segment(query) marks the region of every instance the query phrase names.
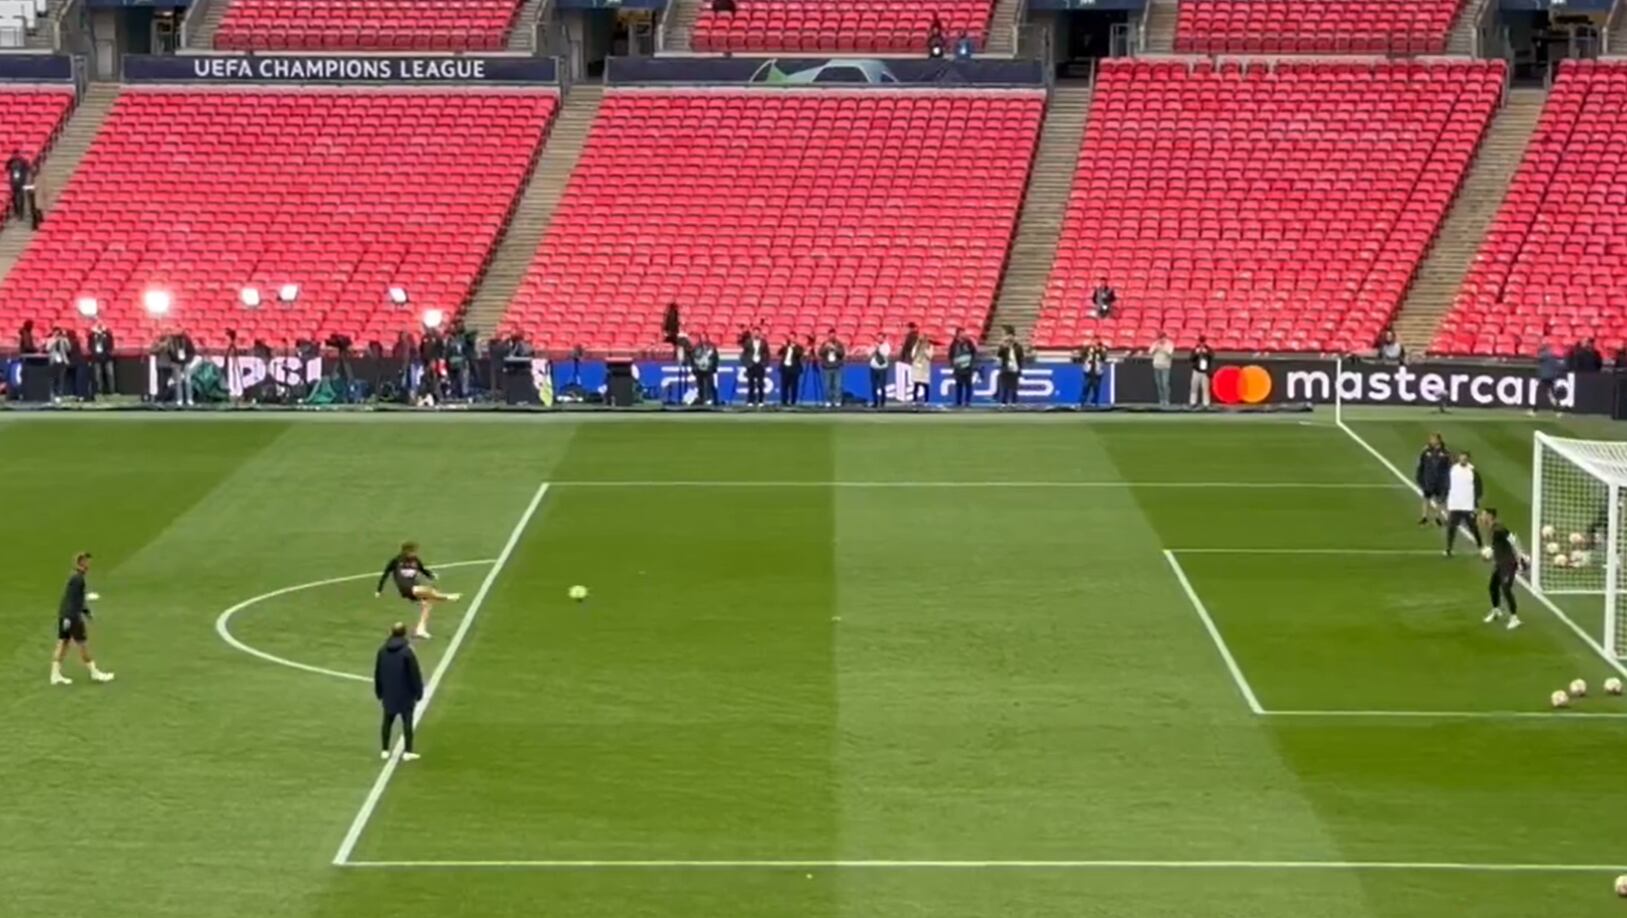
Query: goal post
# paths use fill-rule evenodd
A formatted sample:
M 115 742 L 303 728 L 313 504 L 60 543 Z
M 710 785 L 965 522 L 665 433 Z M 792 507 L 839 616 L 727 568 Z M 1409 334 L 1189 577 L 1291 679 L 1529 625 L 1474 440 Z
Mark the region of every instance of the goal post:
M 1621 550 L 1622 499 L 1627 490 L 1627 442 L 1587 440 L 1556 437 L 1539 431 L 1534 434 L 1533 448 L 1530 551 L 1532 589 L 1539 594 L 1597 596 L 1603 600 L 1601 646 L 1619 658 L 1627 657 L 1627 616 L 1618 615 L 1618 601 L 1623 592 Z

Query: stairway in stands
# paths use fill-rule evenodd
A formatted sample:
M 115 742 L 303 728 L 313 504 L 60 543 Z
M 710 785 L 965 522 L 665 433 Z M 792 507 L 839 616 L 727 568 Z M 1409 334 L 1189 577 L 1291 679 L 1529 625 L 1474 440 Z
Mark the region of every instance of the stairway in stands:
M 1622 57 L 1627 56 L 1627 14 L 1618 14 L 1616 23 L 1610 29 L 1606 38 L 1606 50 L 1609 57 Z
M 505 51 L 514 52 L 536 52 L 536 31 L 539 19 L 546 4 L 544 0 L 524 0 L 506 39 Z
M 55 23 L 63 8 L 63 0 L 48 0 L 46 10 L 38 16 L 36 29 L 25 37 L 24 49 L 37 51 L 55 51 Z
M 996 0 L 990 19 L 989 29 L 985 45 L 985 53 L 992 56 L 1014 57 L 1015 49 L 1013 27 L 1022 25 L 1017 20 L 1019 9 L 1027 6 L 1019 0 Z
M 1494 115 L 1459 191 L 1417 273 L 1393 323 L 1402 344 L 1415 355 L 1424 353 L 1464 280 L 1471 263 L 1506 194 L 1540 116 L 1547 92 L 1539 88 L 1512 88 L 1502 108 Z
M 466 314 L 466 323 L 485 337 L 499 328 L 503 316 L 533 260 L 572 173 L 577 164 L 603 98 L 603 86 L 578 83 L 572 86 L 553 122 L 542 152 Z
M 670 0 L 663 15 L 671 18 L 671 22 L 666 27 L 666 41 L 662 50 L 672 52 L 688 53 L 692 51 L 692 40 L 694 27 L 699 15 L 701 3 L 709 0 Z
M 197 27 L 189 47 L 200 50 L 208 50 L 213 48 L 216 34 L 232 0 L 196 0 L 194 1 L 208 3 L 203 12 L 203 18 Z
M 1448 38 L 1447 53 L 1456 56 L 1473 56 L 1475 49 L 1475 34 L 1480 20 L 1484 13 L 1486 6 L 1493 0 L 1465 0 L 1460 9 Z
M 53 202 L 60 195 L 88 149 L 113 106 L 119 92 L 117 84 L 93 82 L 89 84 L 53 144 L 44 157 L 39 174 L 40 204 L 48 219 Z M 0 279 L 9 273 L 35 235 L 27 220 L 8 220 L 0 230 Z
M 1173 45 L 1178 19 L 1178 0 L 1147 0 L 1143 15 L 1147 20 L 1145 31 L 1145 46 L 1141 53 L 1156 54 L 1166 54 L 1173 53 Z
M 1020 338 L 1027 340 L 1037 317 L 1054 259 L 1089 112 L 1091 90 L 1088 85 L 1059 83 L 1052 91 L 1013 240 L 991 318 L 989 338 L 997 337 L 993 330 L 1005 324 L 1015 325 Z

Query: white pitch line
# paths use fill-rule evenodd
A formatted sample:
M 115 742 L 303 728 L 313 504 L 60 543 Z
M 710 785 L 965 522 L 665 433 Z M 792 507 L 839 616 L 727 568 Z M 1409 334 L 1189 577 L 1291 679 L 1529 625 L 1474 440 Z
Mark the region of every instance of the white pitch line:
M 1221 656 L 1233 680 L 1253 713 L 1259 715 L 1265 712 L 1206 608 L 1190 582 L 1173 551 L 1165 550 L 1163 554 L 1195 611 L 1199 616 Z
M 1588 646 L 1600 658 L 1622 676 L 1627 677 L 1627 667 L 1582 628 L 1546 595 L 1534 589 L 1523 573 L 1516 578 L 1525 591 L 1544 606 Z M 1416 484 L 1385 456 L 1341 419 L 1336 425 L 1358 445 L 1375 458 L 1415 494 L 1421 493 Z
M 470 630 L 493 585 L 506 566 L 526 529 L 550 487 L 549 482 L 542 482 L 510 533 L 508 539 L 476 593 L 426 685 L 422 699 L 415 710 L 414 723 L 421 723 L 445 674 Z M 398 739 L 334 856 L 332 864 L 342 866 L 348 861 L 401 759 L 402 741 Z
M 815 869 L 974 870 L 1018 870 L 1283 871 L 1387 871 L 1493 873 L 1601 873 L 1622 871 L 1621 864 L 1458 862 L 1265 860 L 764 860 L 728 860 L 416 860 L 350 861 L 339 866 L 369 869 L 417 869 L 686 870 L 811 870 Z
M 298 670 L 347 680 L 371 683 L 372 677 L 302 663 L 260 650 L 241 641 L 231 634 L 229 627 L 231 619 L 238 613 L 261 602 L 303 590 L 376 577 L 377 573 L 365 573 L 324 579 L 285 587 L 258 595 L 238 603 L 223 611 L 216 619 L 215 628 L 218 636 L 235 649 L 266 661 Z M 440 569 L 493 564 L 491 559 L 445 563 L 435 566 Z
M 1166 550 L 1178 554 L 1307 555 L 1407 556 L 1421 556 L 1440 557 L 1440 550 L 1422 549 L 1367 548 L 1260 548 L 1238 547 L 1208 547 L 1206 548 L 1172 548 Z
M 864 481 L 778 480 L 577 480 L 550 482 L 557 487 L 782 488 L 853 488 L 857 489 L 996 488 L 1119 489 L 1148 488 L 1199 489 L 1328 490 L 1394 490 L 1396 486 L 1387 482 L 1176 481 L 1136 481 L 1114 480 L 1090 481 L 1031 481 L 1011 480 L 935 481 L 887 480 Z
M 1270 717 L 1337 718 L 1354 718 L 1469 719 L 1501 720 L 1510 719 L 1533 719 L 1562 720 L 1570 722 L 1585 720 L 1599 720 L 1610 721 L 1627 719 L 1627 712 L 1529 711 L 1467 711 L 1387 710 L 1266 710 L 1263 715 Z

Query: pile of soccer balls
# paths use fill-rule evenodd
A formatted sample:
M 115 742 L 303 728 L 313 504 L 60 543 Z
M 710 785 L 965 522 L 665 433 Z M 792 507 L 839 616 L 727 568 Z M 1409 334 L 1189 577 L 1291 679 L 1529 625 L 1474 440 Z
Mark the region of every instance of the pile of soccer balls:
M 1580 699 L 1586 697 L 1588 693 L 1588 687 L 1585 680 L 1579 678 L 1572 681 L 1567 689 L 1555 690 L 1550 697 L 1552 707 L 1559 709 L 1570 707 L 1573 699 Z M 1613 696 L 1621 696 L 1624 690 L 1623 681 L 1615 676 L 1605 679 L 1603 685 L 1606 693 Z
M 1559 540 L 1556 528 L 1552 525 L 1543 525 L 1540 532 L 1543 543 L 1542 547 L 1552 566 L 1560 568 L 1582 568 L 1588 566 L 1592 560 L 1591 553 L 1588 549 L 1588 537 L 1579 532 L 1570 532 L 1563 543 Z

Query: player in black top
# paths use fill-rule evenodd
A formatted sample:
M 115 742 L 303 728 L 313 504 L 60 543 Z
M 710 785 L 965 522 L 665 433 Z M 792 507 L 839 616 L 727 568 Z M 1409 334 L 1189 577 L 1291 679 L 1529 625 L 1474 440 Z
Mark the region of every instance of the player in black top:
M 93 617 L 86 601 L 100 598 L 94 593 L 87 592 L 86 577 L 92 556 L 89 552 L 80 552 L 74 558 L 74 571 L 70 576 L 64 589 L 57 616 L 57 642 L 52 658 L 50 681 L 52 685 L 68 685 L 73 681 L 61 673 L 61 666 L 71 643 L 78 645 L 81 657 L 88 669 L 92 680 L 96 682 L 112 682 L 115 674 L 99 670 L 89 650 L 87 622 Z
M 1517 538 L 1498 520 L 1496 508 L 1482 509 L 1480 523 L 1488 531 L 1493 567 L 1489 588 L 1492 607 L 1483 620 L 1488 623 L 1504 618 L 1506 604 L 1507 629 L 1512 630 L 1521 626 L 1514 587 L 1520 572 L 1529 562 L 1520 549 Z
M 387 563 L 377 584 L 375 596 L 381 595 L 387 581 L 393 581 L 401 597 L 418 604 L 420 612 L 418 624 L 414 636 L 420 639 L 431 638 L 427 626 L 433 604 L 444 601 L 458 601 L 462 596 L 458 593 L 442 593 L 430 584 L 437 578 L 419 557 L 417 543 L 408 541 L 402 544 L 400 552 Z
M 1439 433 L 1432 433 L 1419 456 L 1415 473 L 1415 481 L 1419 488 L 1422 500 L 1421 515 L 1417 525 L 1425 526 L 1432 520 L 1439 526 L 1445 524 L 1446 516 L 1445 506 L 1449 485 L 1449 476 L 1453 458 Z

